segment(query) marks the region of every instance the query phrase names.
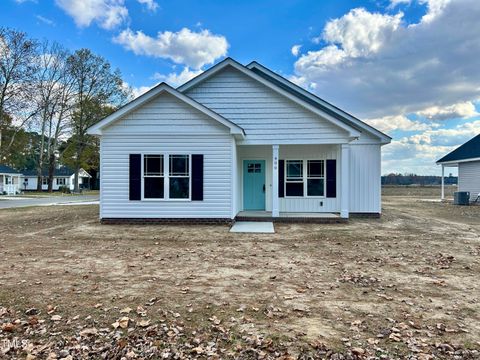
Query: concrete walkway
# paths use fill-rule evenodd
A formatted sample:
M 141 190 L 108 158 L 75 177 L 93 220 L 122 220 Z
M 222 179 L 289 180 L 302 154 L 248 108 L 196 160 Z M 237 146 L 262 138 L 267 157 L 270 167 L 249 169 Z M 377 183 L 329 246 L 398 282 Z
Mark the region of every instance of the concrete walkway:
M 34 206 L 68 205 L 77 205 L 98 204 L 99 199 L 99 195 L 73 195 L 71 196 L 54 196 L 34 198 L 28 198 L 19 196 L 18 198 L 12 196 L 4 197 L 0 196 L 0 209 L 14 208 Z

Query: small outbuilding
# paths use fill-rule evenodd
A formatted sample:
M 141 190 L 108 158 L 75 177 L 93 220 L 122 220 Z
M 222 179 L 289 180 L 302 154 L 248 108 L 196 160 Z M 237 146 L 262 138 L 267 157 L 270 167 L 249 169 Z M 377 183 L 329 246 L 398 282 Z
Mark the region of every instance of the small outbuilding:
M 478 199 L 480 194 L 480 134 L 475 137 L 440 159 L 436 163 L 442 166 L 442 187 L 441 198 L 444 199 L 444 171 L 445 167 L 458 167 L 458 191 L 466 192 L 470 192 L 470 201 L 474 201 Z
M 16 195 L 20 190 L 20 180 L 22 176 L 22 173 L 8 166 L 0 164 L 0 194 L 11 195 Z

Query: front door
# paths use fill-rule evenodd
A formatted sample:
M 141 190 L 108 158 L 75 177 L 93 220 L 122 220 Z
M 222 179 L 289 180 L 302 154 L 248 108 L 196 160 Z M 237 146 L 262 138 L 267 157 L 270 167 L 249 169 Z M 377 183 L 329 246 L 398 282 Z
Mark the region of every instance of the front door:
M 265 160 L 244 160 L 243 169 L 243 204 L 244 210 L 265 210 Z

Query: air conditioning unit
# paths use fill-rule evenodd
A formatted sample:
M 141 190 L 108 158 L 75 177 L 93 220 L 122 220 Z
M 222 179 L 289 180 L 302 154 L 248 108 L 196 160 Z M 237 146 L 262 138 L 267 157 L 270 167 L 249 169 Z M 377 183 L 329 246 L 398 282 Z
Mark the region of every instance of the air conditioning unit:
M 470 192 L 455 192 L 454 195 L 454 204 L 457 205 L 469 205 L 470 199 Z

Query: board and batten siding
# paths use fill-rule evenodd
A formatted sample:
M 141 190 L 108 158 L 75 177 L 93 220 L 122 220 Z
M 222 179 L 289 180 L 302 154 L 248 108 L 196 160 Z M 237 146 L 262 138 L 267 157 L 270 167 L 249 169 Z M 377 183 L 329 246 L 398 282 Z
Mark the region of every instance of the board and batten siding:
M 349 211 L 355 213 L 381 213 L 381 145 L 350 145 L 349 186 Z
M 348 134 L 344 130 L 297 104 L 283 95 L 277 93 L 264 85 L 233 68 L 226 68 L 214 76 L 200 83 L 187 91 L 186 95 L 232 121 L 245 130 L 246 138 L 237 143 L 241 145 L 248 144 L 269 144 L 314 143 L 318 144 L 325 143 L 344 143 L 348 141 Z
M 475 200 L 480 193 L 480 161 L 476 161 L 472 162 L 463 162 L 458 164 L 458 187 L 459 191 L 470 191 L 470 199 L 471 201 Z
M 101 218 L 232 218 L 232 212 L 232 145 L 234 138 L 229 134 L 229 129 L 169 94 L 163 94 L 113 124 L 104 130 L 101 140 L 101 198 L 100 213 Z M 204 154 L 204 201 L 169 200 L 153 200 L 129 201 L 129 154 L 161 154 L 163 153 L 178 154 Z

